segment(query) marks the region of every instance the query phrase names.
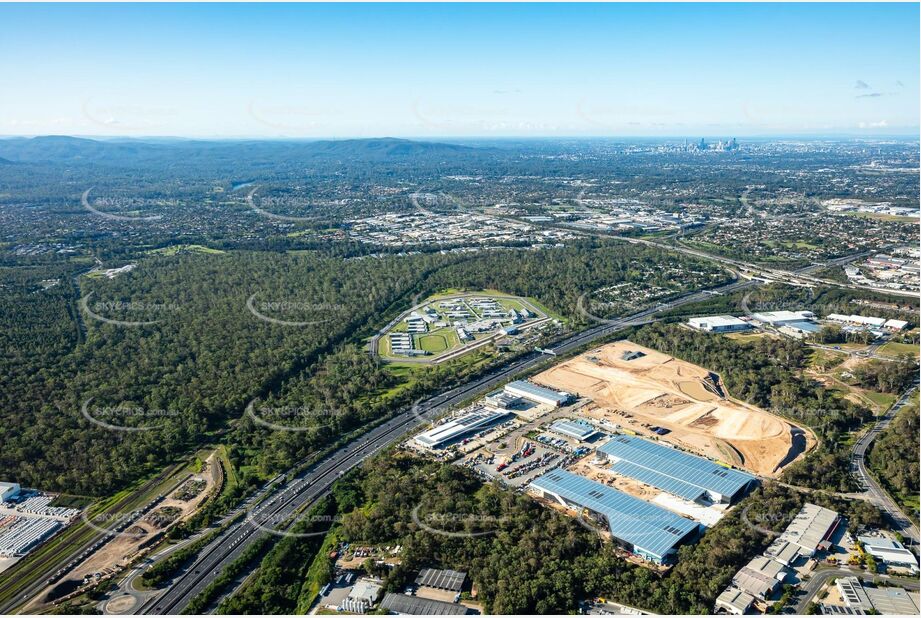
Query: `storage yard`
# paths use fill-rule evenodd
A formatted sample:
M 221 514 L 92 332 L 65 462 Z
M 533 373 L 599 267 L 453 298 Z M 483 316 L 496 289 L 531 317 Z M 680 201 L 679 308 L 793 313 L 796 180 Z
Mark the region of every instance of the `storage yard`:
M 56 496 L 33 490 L 24 490 L 16 483 L 1 483 L 0 488 L 2 499 L 0 506 L 0 572 L 43 543 L 73 520 L 81 512 L 77 509 L 55 506 L 51 506 Z
M 594 405 L 583 407 L 583 414 L 592 419 L 618 425 L 639 435 L 662 436 L 663 440 L 713 459 L 744 468 L 759 475 L 772 477 L 815 445 L 815 438 L 809 431 L 753 406 L 733 400 L 725 393 L 718 376 L 700 367 L 627 341 L 620 341 L 585 353 L 543 372 L 533 379 L 537 383 L 588 398 Z

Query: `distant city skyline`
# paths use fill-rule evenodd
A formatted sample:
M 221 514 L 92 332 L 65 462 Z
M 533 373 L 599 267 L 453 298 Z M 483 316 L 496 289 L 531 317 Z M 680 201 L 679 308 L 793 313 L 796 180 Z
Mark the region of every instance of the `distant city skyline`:
M 917 135 L 919 128 L 919 7 L 917 3 L 862 4 L 419 4 L 261 5 L 239 4 L 151 5 L 104 4 L 88 5 L 0 4 L 0 63 L 6 86 L 0 93 L 0 135 L 167 136 L 202 138 L 332 138 L 388 136 L 414 138 L 583 137 L 659 137 L 720 138 L 785 135 Z

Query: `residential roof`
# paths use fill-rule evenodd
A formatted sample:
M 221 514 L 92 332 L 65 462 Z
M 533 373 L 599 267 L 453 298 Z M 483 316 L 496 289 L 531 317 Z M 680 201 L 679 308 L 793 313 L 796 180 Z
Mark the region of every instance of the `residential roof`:
M 462 590 L 467 573 L 451 570 L 425 568 L 421 570 L 416 580 L 417 585 L 457 592 Z
M 387 593 L 379 606 L 396 613 L 414 615 L 461 615 L 469 613 L 469 609 L 462 605 L 435 600 L 395 593 Z
M 568 501 L 601 514 L 607 518 L 610 531 L 614 537 L 656 556 L 664 557 L 698 528 L 698 524 L 659 507 L 602 484 L 564 470 L 557 469 L 544 474 L 531 482 L 532 487 L 558 495 Z
M 695 500 L 708 491 L 730 497 L 755 479 L 753 475 L 721 466 L 707 459 L 693 455 L 637 437 L 622 435 L 617 435 L 597 449 L 614 460 L 611 470 L 687 499 Z

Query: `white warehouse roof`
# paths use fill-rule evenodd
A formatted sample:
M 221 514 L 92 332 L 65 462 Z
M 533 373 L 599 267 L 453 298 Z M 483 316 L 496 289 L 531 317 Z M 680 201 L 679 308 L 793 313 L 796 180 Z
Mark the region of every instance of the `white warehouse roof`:
M 720 315 L 718 316 L 712 316 L 691 318 L 687 321 L 692 327 L 704 329 L 726 327 L 735 327 L 739 328 L 748 326 L 748 323 L 736 317 L 728 315 Z
M 814 319 L 815 315 L 813 312 L 804 310 L 802 311 L 784 311 L 765 312 L 753 314 L 753 318 L 760 322 L 770 324 L 780 324 L 788 322 L 793 322 Z

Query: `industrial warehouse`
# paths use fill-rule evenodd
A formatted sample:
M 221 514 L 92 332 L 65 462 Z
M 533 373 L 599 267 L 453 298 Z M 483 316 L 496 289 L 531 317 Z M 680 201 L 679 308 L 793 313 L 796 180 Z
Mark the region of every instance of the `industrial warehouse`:
M 606 418 L 593 400 L 526 380 L 516 380 L 412 438 L 405 445 L 469 468 L 486 481 L 495 480 L 531 495 L 571 514 L 587 511 L 626 556 L 656 568 L 666 568 L 675 562 L 678 546 L 695 541 L 703 530 L 716 524 L 727 511 L 759 483 L 756 476 L 724 462 L 717 462 L 667 443 L 669 431 L 659 426 L 648 426 L 649 439 Z M 617 352 L 621 363 L 655 363 L 657 353 L 649 349 L 631 349 Z M 712 393 L 706 387 L 700 393 Z
M 618 435 L 597 449 L 611 461 L 610 469 L 617 474 L 629 477 L 677 496 L 694 502 L 733 503 L 743 496 L 758 480 L 752 475 L 718 465 L 708 460 L 642 439 L 626 435 Z
M 563 506 L 577 510 L 586 509 L 608 527 L 614 540 L 635 555 L 659 564 L 669 562 L 682 543 L 694 540 L 699 533 L 700 527 L 697 523 L 619 491 L 564 470 L 553 470 L 531 482 L 531 489 L 541 497 L 553 500 Z

